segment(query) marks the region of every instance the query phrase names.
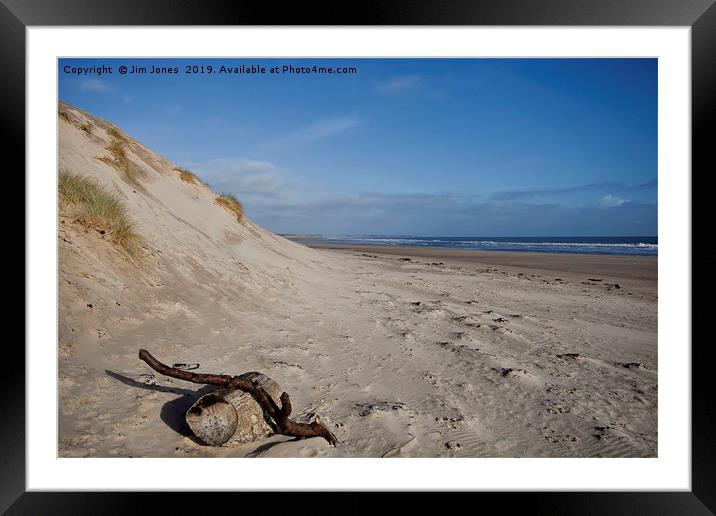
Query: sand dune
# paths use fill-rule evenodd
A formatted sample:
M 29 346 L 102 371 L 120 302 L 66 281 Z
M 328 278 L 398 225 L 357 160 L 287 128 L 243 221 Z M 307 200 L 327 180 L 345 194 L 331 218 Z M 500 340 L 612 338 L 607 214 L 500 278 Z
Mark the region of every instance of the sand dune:
M 97 180 L 123 200 L 142 240 L 141 255 L 130 257 L 97 231 L 88 229 L 61 210 L 59 229 L 59 456 L 126 457 L 222 456 L 341 457 L 634 457 L 657 456 L 656 259 L 610 258 L 607 269 L 587 264 L 594 257 L 514 258 L 475 254 L 469 259 L 436 251 L 341 249 L 312 249 L 272 234 L 245 219 L 241 222 L 215 202 L 217 196 L 206 185 L 184 182 L 170 162 L 125 135 L 137 174 L 132 180 L 107 162 L 111 125 L 63 103 L 59 125 L 60 167 Z M 185 411 L 206 388 L 157 375 L 136 357 L 142 346 L 166 362 L 199 362 L 199 372 L 236 374 L 254 370 L 268 374 L 290 393 L 297 416 L 319 413 L 342 443 L 333 448 L 320 438 L 299 440 L 279 435 L 237 448 L 203 446 L 192 437 L 183 419 Z

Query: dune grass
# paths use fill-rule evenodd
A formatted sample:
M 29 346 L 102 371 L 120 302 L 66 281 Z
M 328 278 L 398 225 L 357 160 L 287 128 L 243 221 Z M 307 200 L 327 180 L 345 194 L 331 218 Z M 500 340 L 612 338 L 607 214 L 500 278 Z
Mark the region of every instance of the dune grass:
M 62 119 L 88 134 L 92 134 L 94 126 L 90 122 L 85 123 L 81 122 L 78 118 L 69 115 L 67 111 L 60 109 L 58 112 L 58 116 Z
M 111 159 L 101 158 L 99 159 L 111 165 L 118 170 L 122 171 L 132 183 L 137 184 L 137 172 L 135 167 L 127 155 L 128 147 L 128 143 L 125 137 L 114 127 L 110 127 L 107 131 L 111 139 L 110 144 L 106 147 L 112 157 Z
M 181 180 L 187 183 L 192 184 L 203 184 L 201 180 L 199 179 L 197 175 L 190 171 L 179 167 L 174 167 L 174 171 L 178 172 Z
M 69 123 L 72 123 L 72 121 L 69 115 L 66 111 L 62 110 L 58 110 L 58 116 L 62 119 Z
M 243 207 L 241 203 L 234 195 L 230 194 L 224 194 L 217 196 L 216 201 L 217 204 L 223 207 L 235 215 L 237 221 L 242 222 L 244 215 Z
M 91 179 L 77 175 L 67 170 L 61 170 L 59 177 L 59 197 L 60 203 L 66 206 L 77 220 L 88 227 L 94 229 L 107 236 L 110 240 L 133 256 L 138 255 L 140 239 L 133 225 L 128 216 L 124 204 L 119 198 Z

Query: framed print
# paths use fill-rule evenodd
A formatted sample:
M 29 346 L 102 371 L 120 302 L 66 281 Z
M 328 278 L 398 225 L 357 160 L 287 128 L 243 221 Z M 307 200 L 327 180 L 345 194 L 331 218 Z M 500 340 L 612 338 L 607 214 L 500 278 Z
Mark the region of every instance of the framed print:
M 691 171 L 711 164 L 705 135 L 713 113 L 716 9 L 710 1 L 612 4 L 589 2 L 486 2 L 362 4 L 351 20 L 229 3 L 126 6 L 4 1 L 2 11 L 4 81 L 2 93 L 10 153 L 21 155 L 26 173 L 26 358 L 7 371 L 1 506 L 11 513 L 94 513 L 110 505 L 120 512 L 134 507 L 132 491 L 191 491 L 476 491 L 495 507 L 515 490 L 541 512 L 593 511 L 708 514 L 716 506 L 706 350 L 692 343 L 691 270 Z

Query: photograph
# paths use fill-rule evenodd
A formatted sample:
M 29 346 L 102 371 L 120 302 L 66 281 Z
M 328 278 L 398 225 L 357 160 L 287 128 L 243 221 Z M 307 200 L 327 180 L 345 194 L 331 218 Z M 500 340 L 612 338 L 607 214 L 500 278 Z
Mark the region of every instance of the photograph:
M 659 58 L 514 57 L 99 58 L 57 58 L 57 453 L 60 458 L 658 458 Z

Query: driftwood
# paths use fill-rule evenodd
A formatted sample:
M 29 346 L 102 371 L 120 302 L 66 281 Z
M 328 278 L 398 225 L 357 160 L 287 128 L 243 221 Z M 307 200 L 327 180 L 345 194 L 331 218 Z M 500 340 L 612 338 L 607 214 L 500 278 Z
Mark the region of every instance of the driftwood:
M 251 395 L 269 418 L 274 422 L 279 433 L 292 436 L 305 438 L 310 437 L 322 437 L 331 444 L 335 446 L 337 442 L 336 438 L 320 420 L 318 415 L 312 423 L 300 423 L 289 419 L 292 408 L 288 393 L 283 392 L 279 398 L 280 406 L 272 397 L 262 385 L 261 377 L 267 378 L 259 373 L 249 373 L 237 376 L 195 373 L 167 366 L 159 361 L 146 350 L 140 349 L 139 358 L 145 362 L 153 369 L 163 375 L 199 384 L 215 385 L 223 388 L 223 392 L 218 392 L 211 393 L 207 396 L 213 395 L 212 411 L 216 411 L 217 421 L 225 421 L 227 430 L 214 432 L 216 440 L 223 438 L 228 432 L 232 425 L 231 412 L 225 404 L 231 405 L 230 401 L 226 401 L 225 397 L 227 393 L 239 390 Z M 224 416 L 228 412 L 229 416 Z
M 186 413 L 185 418 L 194 435 L 205 444 L 215 446 L 225 445 L 233 436 L 238 428 L 238 415 L 233 405 L 218 391 L 204 395 L 192 405 Z
M 232 447 L 259 440 L 269 436 L 276 432 L 276 426 L 251 394 L 238 390 L 228 390 L 224 388 L 218 388 L 198 399 L 186 413 L 186 421 L 195 436 L 207 444 L 218 446 Z M 280 403 L 280 396 L 282 392 L 279 385 L 269 377 L 260 373 L 252 372 L 241 375 L 242 378 L 257 382 L 277 404 Z

